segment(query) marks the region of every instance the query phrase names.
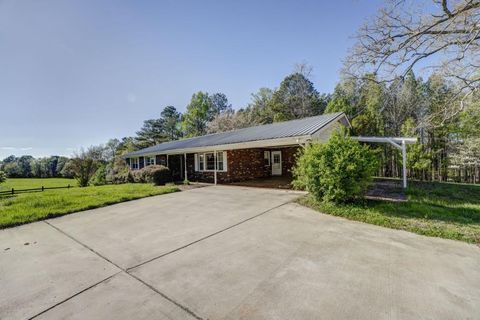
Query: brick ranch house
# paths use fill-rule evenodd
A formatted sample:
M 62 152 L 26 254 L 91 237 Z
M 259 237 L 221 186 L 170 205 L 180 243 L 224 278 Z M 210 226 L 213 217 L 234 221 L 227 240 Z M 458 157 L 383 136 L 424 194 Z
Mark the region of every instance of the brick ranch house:
M 295 158 L 298 148 L 312 141 L 326 142 L 334 130 L 342 126 L 350 127 L 350 123 L 344 113 L 332 113 L 307 118 L 251 127 L 227 132 L 212 134 L 181 140 L 162 143 L 158 145 L 126 154 L 124 157 L 131 170 L 137 170 L 149 165 L 165 165 L 171 170 L 174 180 L 184 180 L 217 183 L 226 183 L 265 178 L 276 176 L 291 176 L 291 170 L 295 163 Z

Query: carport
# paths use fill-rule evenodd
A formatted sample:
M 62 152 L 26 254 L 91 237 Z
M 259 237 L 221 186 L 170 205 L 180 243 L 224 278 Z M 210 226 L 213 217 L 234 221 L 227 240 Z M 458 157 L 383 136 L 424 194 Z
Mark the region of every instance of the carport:
M 402 172 L 403 188 L 406 189 L 407 187 L 407 171 L 406 164 L 407 160 L 406 155 L 407 155 L 406 144 L 414 144 L 417 142 L 417 138 L 405 137 L 374 137 L 376 136 L 364 137 L 359 136 L 351 138 L 361 142 L 378 143 L 388 143 L 398 149 L 402 151 Z

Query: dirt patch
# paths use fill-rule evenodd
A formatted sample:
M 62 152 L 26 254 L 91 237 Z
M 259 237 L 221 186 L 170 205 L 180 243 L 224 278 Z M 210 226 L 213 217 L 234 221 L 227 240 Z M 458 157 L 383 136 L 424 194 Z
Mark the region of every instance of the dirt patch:
M 365 196 L 366 199 L 377 200 L 389 201 L 396 202 L 403 202 L 407 201 L 407 197 L 401 185 L 398 181 L 379 180 L 374 182 L 367 192 Z

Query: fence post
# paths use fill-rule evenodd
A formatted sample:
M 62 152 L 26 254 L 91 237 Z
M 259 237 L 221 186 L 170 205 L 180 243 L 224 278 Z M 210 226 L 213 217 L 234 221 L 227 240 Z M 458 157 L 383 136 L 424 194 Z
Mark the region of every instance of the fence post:
M 12 196 L 14 193 L 14 188 L 12 188 L 11 190 Z
M 68 184 L 67 188 L 69 189 L 70 188 L 70 184 Z
M 44 190 L 44 186 L 42 186 L 42 193 Z

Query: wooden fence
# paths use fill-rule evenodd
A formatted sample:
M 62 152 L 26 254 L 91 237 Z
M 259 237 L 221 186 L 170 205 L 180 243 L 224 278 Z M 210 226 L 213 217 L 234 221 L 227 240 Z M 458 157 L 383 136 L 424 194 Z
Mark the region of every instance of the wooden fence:
M 37 192 L 42 192 L 46 190 L 57 189 L 63 189 L 67 188 L 68 189 L 73 188 L 73 186 L 67 185 L 68 186 L 52 187 L 45 187 L 43 186 L 38 188 L 20 189 L 11 188 L 10 190 L 2 191 L 0 191 L 0 195 L 4 195 L 9 194 L 13 195 L 16 193 Z

